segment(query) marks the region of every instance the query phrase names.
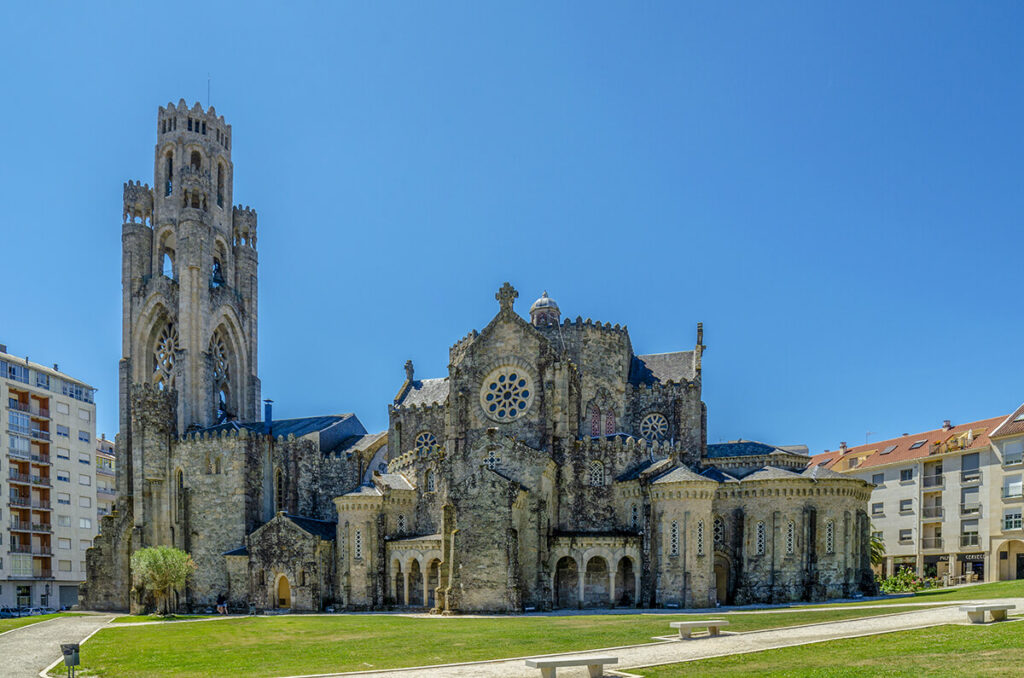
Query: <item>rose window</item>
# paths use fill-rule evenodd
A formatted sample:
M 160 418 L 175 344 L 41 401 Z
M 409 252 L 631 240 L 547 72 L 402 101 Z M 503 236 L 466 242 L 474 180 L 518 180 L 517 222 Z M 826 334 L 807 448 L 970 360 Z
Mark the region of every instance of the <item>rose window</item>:
M 481 405 L 488 417 L 499 422 L 510 422 L 522 416 L 530 407 L 533 397 L 532 388 L 528 376 L 519 368 L 512 366 L 506 366 L 494 370 L 484 381 L 480 395 Z
M 427 430 L 417 435 L 415 442 L 415 449 L 421 452 L 430 452 L 437 448 L 437 440 L 435 436 Z
M 164 327 L 157 339 L 155 344 L 153 357 L 154 369 L 153 375 L 154 383 L 162 387 L 172 388 L 174 384 L 174 371 L 175 353 L 177 348 L 178 336 L 175 326 L 171 323 Z
M 653 413 L 646 416 L 642 421 L 640 427 L 641 436 L 648 441 L 659 441 L 665 438 L 668 430 L 668 423 L 666 417 L 659 413 Z

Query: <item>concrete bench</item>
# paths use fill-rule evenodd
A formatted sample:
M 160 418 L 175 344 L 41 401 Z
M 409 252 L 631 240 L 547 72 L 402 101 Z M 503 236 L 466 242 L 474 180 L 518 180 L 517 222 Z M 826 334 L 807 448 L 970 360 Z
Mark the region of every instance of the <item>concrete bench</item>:
M 963 605 L 959 608 L 961 612 L 966 612 L 971 623 L 984 623 L 986 612 L 991 613 L 992 621 L 1005 621 L 1007 617 L 1007 611 L 1015 608 L 1014 604 L 977 604 L 975 605 Z
M 525 663 L 528 668 L 540 668 L 542 678 L 555 678 L 557 668 L 564 667 L 586 666 L 591 678 L 603 676 L 603 665 L 618 663 L 618 658 L 613 656 L 585 656 L 583 657 L 551 657 L 526 659 Z
M 680 638 L 686 639 L 691 637 L 692 629 L 697 628 L 707 628 L 710 636 L 718 636 L 721 627 L 729 625 L 729 622 L 725 620 L 696 620 L 692 621 L 671 622 L 670 627 L 678 629 Z

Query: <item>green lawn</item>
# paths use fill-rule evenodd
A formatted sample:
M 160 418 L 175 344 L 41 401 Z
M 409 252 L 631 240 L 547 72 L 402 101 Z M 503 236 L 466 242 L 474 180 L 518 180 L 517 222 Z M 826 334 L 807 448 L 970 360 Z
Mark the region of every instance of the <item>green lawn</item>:
M 130 624 L 148 622 L 167 622 L 182 621 L 211 618 L 216 615 L 172 615 L 165 616 L 156 615 L 127 615 L 114 618 L 111 623 L 118 624 Z
M 845 607 L 854 607 L 868 605 L 882 605 L 916 603 L 948 604 L 956 601 L 980 599 L 1024 597 L 1024 580 L 1010 580 L 976 585 L 953 589 L 940 588 L 923 591 L 911 596 L 902 596 L 897 598 L 841 604 Z M 817 606 L 802 606 L 798 609 L 812 609 Z
M 235 675 L 268 676 L 402 667 L 511 657 L 651 642 L 651 636 L 674 634 L 668 623 L 686 615 L 598 615 L 485 618 L 413 618 L 391 615 L 277 616 L 181 624 L 105 627 L 81 647 L 82 673 L 106 678 L 179 676 L 192 677 Z M 835 611 L 789 612 L 767 614 L 727 613 L 732 632 L 879 615 L 879 611 L 853 608 Z
M 55 614 L 43 615 L 6 619 L 0 619 L 0 633 L 24 626 L 33 624 L 55 618 L 65 616 L 80 616 L 75 613 L 57 613 Z
M 1024 660 L 1024 624 L 1016 622 L 981 626 L 944 626 L 800 646 L 630 671 L 648 678 L 676 678 L 708 675 L 717 678 L 771 676 L 799 678 L 851 678 L 880 676 L 908 678 L 962 676 L 1019 676 Z

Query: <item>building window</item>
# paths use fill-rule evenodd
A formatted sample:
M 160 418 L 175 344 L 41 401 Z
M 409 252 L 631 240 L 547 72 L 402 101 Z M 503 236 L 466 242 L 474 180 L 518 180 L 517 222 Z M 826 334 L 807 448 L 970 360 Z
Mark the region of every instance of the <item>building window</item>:
M 640 430 L 641 436 L 648 441 L 660 441 L 664 439 L 668 431 L 668 423 L 666 417 L 659 413 L 653 413 L 648 415 L 641 421 Z
M 361 530 L 357 529 L 354 535 L 354 559 L 362 559 L 362 534 Z
M 65 527 L 71 527 L 71 519 L 70 515 L 57 515 L 57 522 L 58 526 Z
M 898 539 L 900 543 L 907 543 L 912 541 L 912 530 L 908 528 L 899 530 Z
M 79 496 L 79 508 L 91 508 L 92 506 L 91 501 L 91 497 L 85 496 Z
M 399 514 L 397 517 L 397 532 L 400 534 L 405 534 L 407 525 L 406 524 L 406 516 L 403 514 Z
M 795 552 L 795 525 L 793 521 L 789 521 L 787 525 L 786 538 L 786 553 L 792 556 Z
M 705 556 L 705 548 L 704 544 L 705 538 L 705 532 L 704 521 L 702 520 L 697 522 L 696 539 L 696 548 L 698 556 Z
M 596 405 L 591 404 L 588 409 L 590 422 L 591 436 L 593 437 L 597 437 L 601 435 L 601 415 L 600 410 Z
M 71 503 L 70 494 L 66 493 L 57 493 L 57 500 L 58 504 L 70 505 Z
M 529 382 L 528 377 L 519 368 L 512 366 L 504 366 L 493 371 L 485 380 L 480 395 L 480 403 L 488 417 L 503 424 L 524 415 L 532 403 L 532 386 Z
M 92 461 L 90 453 L 79 453 L 79 463 L 86 465 L 91 465 Z
M 57 402 L 56 408 L 58 413 L 66 415 L 70 414 L 70 408 L 68 404 L 61 402 Z
M 877 473 L 872 476 L 872 484 L 877 485 L 875 486 L 884 484 L 884 473 Z
M 900 474 L 900 482 L 908 482 L 913 480 L 913 469 L 901 469 Z
M 679 556 L 679 534 L 678 521 L 672 521 L 670 531 L 670 556 Z
M 871 512 L 873 516 L 880 516 L 884 515 L 884 502 L 876 502 L 871 504 Z
M 277 469 L 275 472 L 275 505 L 277 511 L 284 511 L 284 479 L 281 469 Z
M 90 518 L 80 518 L 79 523 L 79 527 L 82 529 L 92 529 L 92 522 Z
M 427 492 L 435 492 L 435 479 L 433 471 L 429 470 L 426 473 L 426 481 L 425 483 Z
M 901 499 L 899 505 L 899 509 L 900 513 L 913 513 L 912 499 Z
M 92 544 L 91 540 L 80 540 L 80 550 L 84 551 L 91 548 Z
M 604 472 L 604 467 L 602 463 L 597 460 L 590 461 L 589 470 L 589 484 L 594 487 L 599 487 L 605 485 Z
M 609 411 L 605 413 L 604 422 L 605 420 L 605 435 L 613 435 L 615 432 L 616 424 L 616 420 L 614 412 L 609 410 Z
M 90 422 L 90 415 L 89 411 L 81 408 L 79 408 L 78 413 L 78 418 L 83 421 Z
M 835 552 L 835 526 L 834 521 L 830 520 L 826 522 L 825 537 L 825 547 L 826 553 L 831 554 Z
M 70 450 L 66 448 L 62 448 L 58 447 L 56 451 L 57 458 L 61 459 L 70 460 Z
M 756 526 L 756 532 L 755 551 L 757 555 L 764 555 L 766 550 L 766 541 L 767 539 L 765 522 L 759 521 Z
M 37 371 L 36 376 L 36 386 L 43 389 L 49 390 L 49 376 L 46 374 Z
M 68 560 L 58 560 L 58 570 L 62 572 L 70 572 L 72 569 L 72 561 Z
M 65 550 L 71 550 L 71 542 L 70 538 L 58 538 L 57 543 L 58 541 L 58 549 Z
M 1003 530 L 1010 531 L 1022 529 L 1022 509 L 1012 509 L 1004 512 L 1003 526 Z
M 630 510 L 630 525 L 633 530 L 638 530 L 640 525 L 639 512 L 639 507 L 637 503 L 632 503 Z
M 69 437 L 70 430 L 68 426 L 58 425 L 56 427 L 56 435 L 64 437 Z
M 415 449 L 422 453 L 429 453 L 434 451 L 437 446 L 437 439 L 430 431 L 423 431 L 416 436 L 415 443 Z
M 58 470 L 56 473 L 56 480 L 63 482 L 70 482 L 70 473 L 66 471 L 62 471 Z
M 495 449 L 489 449 L 486 456 L 485 463 L 487 467 L 493 470 L 497 468 L 500 463 L 500 457 Z
M 91 486 L 91 477 L 88 475 L 80 474 L 79 479 L 79 484 L 83 486 Z
M 725 545 L 725 524 L 723 518 L 715 516 L 713 524 L 713 535 L 714 547 L 717 549 L 724 549 Z

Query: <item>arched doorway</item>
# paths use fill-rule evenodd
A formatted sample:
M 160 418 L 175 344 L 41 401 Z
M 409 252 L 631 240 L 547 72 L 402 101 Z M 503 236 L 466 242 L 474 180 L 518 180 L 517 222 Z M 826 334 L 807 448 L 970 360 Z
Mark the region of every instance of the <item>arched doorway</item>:
M 566 556 L 559 560 L 556 566 L 554 591 L 555 599 L 554 604 L 556 608 L 574 608 L 578 606 L 579 597 L 578 590 L 579 579 L 576 561 L 572 557 Z
M 631 606 L 635 604 L 636 600 L 636 577 L 632 559 L 628 557 L 622 557 L 618 563 L 616 573 L 616 579 L 615 604 L 621 606 Z
M 606 607 L 610 604 L 609 577 L 609 568 L 606 560 L 600 556 L 594 556 L 587 562 L 584 583 L 584 607 Z
M 290 584 L 286 576 L 282 575 L 278 578 L 277 593 L 277 609 L 289 609 L 291 606 L 291 589 Z
M 405 586 L 401 563 L 396 559 L 393 564 L 394 586 L 394 599 L 396 605 L 405 605 Z
M 997 559 L 998 569 L 998 576 L 999 580 L 1005 580 L 1024 579 L 1024 542 L 1017 540 L 1010 540 L 999 546 Z M 986 578 L 990 576 L 986 573 Z
M 429 563 L 427 571 L 427 604 L 431 607 L 435 607 L 435 598 L 436 590 L 440 584 L 440 560 L 434 559 Z
M 716 556 L 714 566 L 716 597 L 717 602 L 722 605 L 727 604 L 729 589 L 729 563 L 727 559 L 721 556 Z
M 412 559 L 409 564 L 409 597 L 407 604 L 411 606 L 418 606 L 424 604 L 424 590 L 423 573 L 420 567 L 418 560 Z

